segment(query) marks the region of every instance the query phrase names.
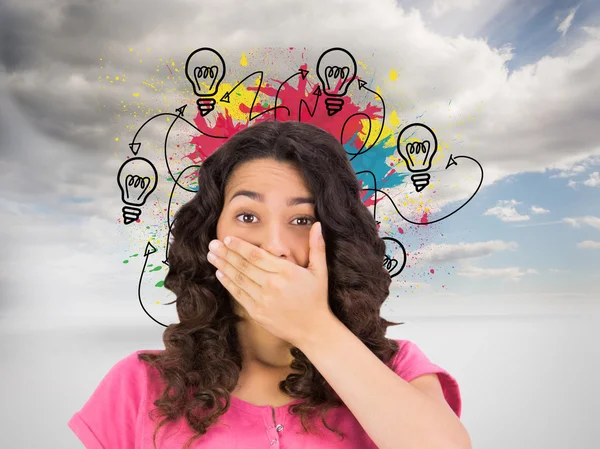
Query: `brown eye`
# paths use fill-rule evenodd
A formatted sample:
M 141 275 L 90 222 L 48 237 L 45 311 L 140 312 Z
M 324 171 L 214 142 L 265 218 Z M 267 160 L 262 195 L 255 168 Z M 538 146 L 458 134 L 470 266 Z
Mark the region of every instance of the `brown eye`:
M 240 217 L 253 217 L 255 216 L 251 213 L 248 213 L 244 212 L 240 214 L 235 218 Z M 252 224 L 251 221 L 249 221 L 242 219 L 242 223 L 243 222 L 247 224 Z

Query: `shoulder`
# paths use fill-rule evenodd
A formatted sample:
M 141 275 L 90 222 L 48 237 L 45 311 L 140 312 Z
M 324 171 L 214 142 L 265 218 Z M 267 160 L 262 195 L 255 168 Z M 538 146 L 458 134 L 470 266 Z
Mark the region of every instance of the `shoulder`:
M 76 434 L 86 447 L 133 448 L 136 440 L 136 424 L 139 418 L 145 410 L 145 403 L 149 386 L 149 365 L 138 358 L 138 354 L 149 351 L 138 350 L 117 361 L 108 371 L 97 385 L 80 410 L 73 415 L 68 424 L 72 431 Z
M 462 407 L 462 403 L 459 385 L 455 377 L 446 370 L 432 361 L 416 343 L 408 340 L 393 339 L 398 343 L 398 351 L 392 361 L 392 368 L 401 378 L 427 393 L 435 395 L 436 391 L 440 391 L 448 404 L 460 418 Z

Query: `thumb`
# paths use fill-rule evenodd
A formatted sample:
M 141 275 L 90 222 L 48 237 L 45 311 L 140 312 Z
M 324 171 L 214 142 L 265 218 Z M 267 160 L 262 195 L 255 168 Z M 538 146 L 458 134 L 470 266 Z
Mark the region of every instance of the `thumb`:
M 321 222 L 316 222 L 311 228 L 309 242 L 309 261 L 308 268 L 318 274 L 327 274 L 327 266 L 325 242 L 322 233 L 322 229 Z

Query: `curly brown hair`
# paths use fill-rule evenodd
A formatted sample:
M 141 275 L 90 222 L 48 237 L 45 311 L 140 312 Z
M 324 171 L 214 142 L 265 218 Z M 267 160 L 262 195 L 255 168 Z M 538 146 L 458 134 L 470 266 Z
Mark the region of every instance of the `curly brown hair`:
M 389 366 L 398 349 L 397 341 L 385 337 L 388 326 L 403 324 L 388 321 L 380 316 L 380 308 L 388 296 L 391 277 L 383 266 L 386 245 L 378 234 L 377 223 L 361 199 L 359 181 L 342 145 L 334 136 L 319 127 L 295 121 L 264 121 L 236 133 L 203 162 L 198 172 L 198 193 L 178 210 L 174 218 L 172 230 L 173 239 L 168 253 L 169 269 L 163 286 L 176 294 L 176 307 L 180 323 L 168 325 L 163 334 L 164 350 L 157 353 L 140 353 L 138 358 L 157 368 L 166 384 L 163 394 L 153 403 L 163 418 L 154 431 L 154 448 L 158 430 L 169 421 L 185 416 L 190 428 L 197 432 L 185 445 L 186 449 L 230 408 L 230 394 L 238 383 L 242 362 L 236 324 L 243 319 L 234 313 L 233 301 L 215 275 L 215 269 L 206 259 L 209 242 L 216 237 L 216 227 L 224 202 L 225 185 L 237 165 L 251 160 L 266 159 L 291 163 L 298 168 L 315 199 L 315 215 L 322 224 L 329 278 L 328 288 L 330 307 L 335 316 L 382 361 Z M 311 432 L 309 417 L 320 410 L 322 422 L 328 429 L 344 438 L 343 434 L 328 426 L 324 416 L 330 408 L 342 406 L 343 402 L 307 357 L 295 346 L 289 351 L 294 358 L 291 367 L 295 372 L 279 383 L 279 389 L 290 397 L 304 400 L 289 406 L 289 412 L 300 417 L 304 432 Z

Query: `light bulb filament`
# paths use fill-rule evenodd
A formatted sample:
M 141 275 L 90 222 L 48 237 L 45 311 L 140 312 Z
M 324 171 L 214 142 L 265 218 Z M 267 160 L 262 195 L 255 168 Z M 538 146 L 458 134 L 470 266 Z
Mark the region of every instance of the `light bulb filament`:
M 205 85 L 208 85 L 208 90 L 212 91 L 213 87 L 215 84 L 219 71 L 217 65 L 210 66 L 212 67 L 204 66 L 199 66 L 194 68 L 194 77 L 199 93 L 203 90 L 200 83 L 203 82 L 204 83 L 207 78 L 210 82 L 210 84 L 205 83 Z

